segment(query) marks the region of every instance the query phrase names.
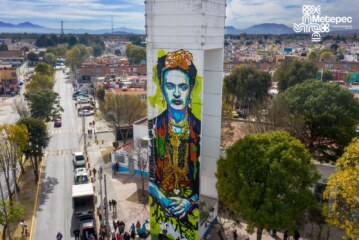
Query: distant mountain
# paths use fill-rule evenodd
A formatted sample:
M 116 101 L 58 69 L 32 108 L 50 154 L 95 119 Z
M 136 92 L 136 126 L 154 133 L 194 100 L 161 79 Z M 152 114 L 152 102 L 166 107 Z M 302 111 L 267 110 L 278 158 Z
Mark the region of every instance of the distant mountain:
M 226 29 L 226 34 L 238 35 L 242 33 L 253 34 L 283 34 L 294 33 L 293 29 L 283 24 L 268 23 L 264 23 L 262 24 L 258 24 L 242 30 L 240 29 L 236 29 L 235 27 L 231 26 L 227 26 Z
M 45 27 L 38 25 L 33 24 L 30 22 L 22 22 L 24 23 L 20 23 L 16 25 L 15 26 L 15 27 L 24 28 L 45 28 Z
M 265 23 L 261 24 L 255 25 L 244 30 L 242 31 L 248 34 L 285 34 L 294 33 L 294 30 L 283 24 L 268 23 Z
M 0 22 L 0 33 L 22 33 L 26 32 L 31 33 L 43 33 L 47 34 L 54 33 L 60 33 L 61 31 L 60 29 L 56 29 L 48 28 L 38 25 L 33 24 L 30 22 L 26 22 L 20 23 L 15 25 L 15 24 Z M 91 34 L 110 34 L 112 30 L 108 29 L 99 29 L 95 30 L 85 29 L 68 29 L 64 28 L 64 33 L 82 34 L 86 33 Z M 114 30 L 114 34 L 119 35 L 130 34 L 134 34 L 141 35 L 145 34 L 145 31 L 143 30 L 127 28 L 120 27 L 122 28 L 115 28 Z
M 238 35 L 242 33 L 244 31 L 242 30 L 234 28 L 236 27 L 230 26 L 226 26 L 225 29 L 225 34 L 234 35 Z

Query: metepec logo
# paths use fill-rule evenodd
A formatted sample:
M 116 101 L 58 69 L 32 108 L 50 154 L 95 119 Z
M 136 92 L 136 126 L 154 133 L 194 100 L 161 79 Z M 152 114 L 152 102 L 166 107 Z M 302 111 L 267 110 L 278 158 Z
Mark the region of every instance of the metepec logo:
M 349 24 L 353 21 L 352 17 L 347 17 L 349 16 L 344 17 L 324 16 L 321 15 L 321 6 L 319 5 L 316 6 L 312 5 L 303 5 L 302 8 L 303 17 L 302 18 L 302 22 L 297 24 L 295 23 L 293 24 L 293 28 L 296 33 L 304 32 L 305 33 L 312 33 L 311 38 L 313 42 L 321 42 L 321 33 L 330 33 L 330 27 L 334 25 L 338 27 L 342 24 L 346 25 L 340 27 L 350 28 L 352 27 L 344 24 Z

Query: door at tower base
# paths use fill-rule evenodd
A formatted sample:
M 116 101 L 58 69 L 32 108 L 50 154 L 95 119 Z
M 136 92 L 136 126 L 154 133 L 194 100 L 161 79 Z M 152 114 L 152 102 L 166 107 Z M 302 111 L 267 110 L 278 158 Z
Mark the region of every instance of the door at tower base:
M 199 210 L 198 208 L 199 192 L 201 124 L 202 101 L 201 97 L 202 81 L 195 63 L 195 55 L 188 51 L 182 49 L 169 51 L 160 50 L 157 54 L 156 64 L 153 68 L 152 81 L 149 85 L 149 135 L 151 139 L 150 144 L 150 222 L 152 239 L 165 232 L 168 239 L 179 239 L 198 240 L 198 234 Z

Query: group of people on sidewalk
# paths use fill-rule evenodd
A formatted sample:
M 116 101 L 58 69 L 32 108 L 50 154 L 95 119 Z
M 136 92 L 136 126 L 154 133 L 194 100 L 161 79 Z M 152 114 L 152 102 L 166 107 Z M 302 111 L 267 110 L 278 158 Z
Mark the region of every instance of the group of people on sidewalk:
M 133 240 L 137 237 L 135 236 L 140 233 L 141 229 L 141 225 L 139 221 L 137 221 L 136 226 L 133 222 L 132 225 L 130 227 L 129 232 L 125 231 L 125 223 L 122 221 L 116 220 L 118 221 L 113 221 L 113 224 L 114 230 L 111 235 L 110 240 Z

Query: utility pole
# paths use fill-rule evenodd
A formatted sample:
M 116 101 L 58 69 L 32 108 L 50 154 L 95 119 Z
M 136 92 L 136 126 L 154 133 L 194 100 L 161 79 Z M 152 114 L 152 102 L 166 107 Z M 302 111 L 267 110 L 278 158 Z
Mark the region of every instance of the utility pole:
M 101 166 L 100 167 L 98 173 L 99 182 L 100 186 L 100 206 L 101 222 L 102 227 L 104 224 L 103 225 L 104 220 L 103 211 L 103 203 L 102 188 L 102 182 L 101 184 L 103 170 Z
M 86 152 L 86 140 L 85 125 L 85 118 L 83 109 L 83 105 L 81 102 L 79 114 L 80 112 L 82 115 L 82 124 L 83 132 L 84 148 L 84 152 Z
M 108 211 L 108 206 L 107 201 L 108 203 L 107 192 L 106 178 L 106 174 L 104 174 L 104 182 L 105 198 L 106 200 L 105 205 L 105 209 L 106 225 L 107 235 L 109 235 L 110 231 L 109 221 L 108 218 L 109 220 Z M 114 206 L 111 207 L 114 208 Z
M 3 210 L 5 219 L 7 220 L 7 212 L 4 198 L 3 193 L 1 182 L 0 181 L 0 186 L 1 196 L 3 204 L 3 208 L 4 208 Z M 7 226 L 7 229 L 9 240 L 11 240 L 10 227 L 9 223 Z

